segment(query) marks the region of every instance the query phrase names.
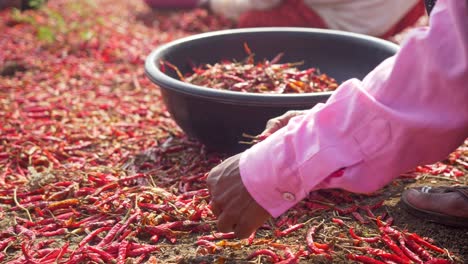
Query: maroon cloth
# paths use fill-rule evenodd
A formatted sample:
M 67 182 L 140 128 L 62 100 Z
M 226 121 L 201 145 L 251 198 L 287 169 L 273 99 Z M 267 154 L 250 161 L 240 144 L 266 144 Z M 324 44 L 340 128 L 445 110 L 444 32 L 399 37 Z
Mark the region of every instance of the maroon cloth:
M 310 7 L 305 4 L 303 0 L 285 0 L 278 6 L 271 9 L 251 11 L 247 12 L 240 17 L 238 23 L 238 27 L 271 27 L 275 26 L 304 27 L 323 28 L 327 28 L 326 24 L 318 14 L 313 11 Z

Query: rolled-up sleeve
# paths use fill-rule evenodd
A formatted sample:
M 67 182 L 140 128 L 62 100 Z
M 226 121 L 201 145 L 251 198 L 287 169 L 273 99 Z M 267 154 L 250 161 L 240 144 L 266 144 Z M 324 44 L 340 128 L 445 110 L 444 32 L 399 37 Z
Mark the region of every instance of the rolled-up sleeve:
M 375 191 L 389 183 L 394 178 L 418 165 L 431 163 L 444 158 L 468 137 L 468 0 L 439 0 L 431 14 L 430 27 L 417 29 L 412 32 L 397 54 L 382 63 L 362 80 L 353 79 L 344 82 L 325 104 L 320 104 L 311 109 L 306 115 L 294 118 L 284 127 L 265 140 L 241 154 L 240 165 L 241 176 L 245 186 L 254 199 L 273 216 L 277 217 L 305 197 L 310 191 L 325 188 L 339 188 L 354 192 L 367 193 Z M 341 168 L 343 173 L 333 174 Z

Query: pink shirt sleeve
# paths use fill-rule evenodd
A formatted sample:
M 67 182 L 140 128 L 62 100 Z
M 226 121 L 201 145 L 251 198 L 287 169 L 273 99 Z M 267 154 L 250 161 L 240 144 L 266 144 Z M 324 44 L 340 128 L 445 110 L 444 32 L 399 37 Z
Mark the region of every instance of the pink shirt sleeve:
M 293 118 L 288 125 L 243 153 L 240 160 L 240 172 L 244 184 L 253 198 L 273 216 L 277 217 L 303 199 L 310 191 L 325 188 L 339 188 L 359 193 L 373 192 L 386 185 L 396 177 L 420 164 L 428 164 L 444 158 L 468 137 L 468 0 L 439 0 L 431 14 L 430 27 L 414 30 L 395 56 L 386 60 L 361 81 L 354 79 L 344 82 L 326 103 L 315 106 L 306 115 Z M 343 168 L 344 174 L 329 176 L 334 172 Z

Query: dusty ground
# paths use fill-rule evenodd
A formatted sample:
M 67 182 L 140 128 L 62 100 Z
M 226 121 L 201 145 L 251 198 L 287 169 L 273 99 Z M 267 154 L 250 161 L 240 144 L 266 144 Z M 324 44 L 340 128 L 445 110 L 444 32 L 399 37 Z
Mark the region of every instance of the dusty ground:
M 427 222 L 412 216 L 402 209 L 399 196 L 405 188 L 426 185 L 436 186 L 443 185 L 467 184 L 468 148 L 463 146 L 439 167 L 428 172 L 412 172 L 397 180 L 378 193 L 367 196 L 351 194 L 334 190 L 313 195 L 286 214 L 289 222 L 278 228 L 284 218 L 272 220 L 259 230 L 253 240 L 220 239 L 215 241 L 216 247 L 201 245 L 198 238 L 216 232 L 213 218 L 206 204 L 209 200 L 207 195 L 193 196 L 182 205 L 180 198 L 184 192 L 204 189 L 203 174 L 218 163 L 222 155 L 204 153 L 204 148 L 186 139 L 165 110 L 158 90 L 143 75 L 143 61 L 146 55 L 160 44 L 195 33 L 231 27 L 230 23 L 197 10 L 181 14 L 174 11 L 153 12 L 138 1 L 69 1 L 51 0 L 44 9 L 22 13 L 0 10 L 0 88 L 0 230 L 0 242 L 10 238 L 12 242 L 0 246 L 0 260 L 6 263 L 20 263 L 47 258 L 48 254 L 28 253 L 30 249 L 41 248 L 38 244 L 51 238 L 50 249 L 62 249 L 59 263 L 70 263 L 74 253 L 83 254 L 82 262 L 110 263 L 112 258 L 125 263 L 270 263 L 272 258 L 262 257 L 247 258 L 256 249 L 270 249 L 283 258 L 287 253 L 286 247 L 299 256 L 299 263 L 348 263 L 347 254 L 364 254 L 357 249 L 368 246 L 391 252 L 381 240 L 368 244 L 353 240 L 348 231 L 352 226 L 360 236 L 380 236 L 376 218 L 366 216 L 365 206 L 374 206 L 373 213 L 385 222 L 393 217 L 392 227 L 406 234 L 415 233 L 447 251 L 443 253 L 429 252 L 434 256 L 456 263 L 468 263 L 468 229 L 453 228 Z M 116 222 L 122 220 L 126 214 L 135 212 L 137 204 L 143 212 L 128 227 L 129 233 L 113 240 L 117 246 L 123 242 L 158 246 L 146 254 L 120 257 L 108 247 L 102 247 L 113 255 L 106 259 L 103 253 L 92 252 L 78 245 L 94 228 L 79 226 L 79 221 L 89 214 L 100 214 L 104 220 Z M 198 229 L 173 228 L 162 232 L 158 240 L 145 233 L 146 227 L 186 219 L 194 220 Z M 45 225 L 37 226 L 28 221 L 29 216 L 35 222 L 71 212 L 73 216 L 54 224 L 65 233 L 44 236 Z M 329 248 L 325 250 L 332 260 L 311 252 L 306 246 L 306 232 L 313 226 L 318 227 L 314 240 Z M 145 209 L 135 200 L 142 199 L 147 203 L 165 203 L 171 196 L 172 206 L 161 211 Z M 48 204 L 21 208 L 18 204 L 26 205 L 34 194 L 22 197 L 23 193 L 39 191 L 35 199 Z M 368 223 L 362 224 L 351 213 L 339 212 L 354 205 L 360 206 L 359 212 Z M 304 223 L 303 227 L 284 237 L 275 233 L 297 223 Z M 95 248 L 106 234 L 105 232 L 85 244 Z M 51 202 L 69 201 L 69 206 L 55 210 Z M 17 230 L 19 224 L 37 232 L 33 240 L 26 231 Z M 153 201 L 139 195 L 146 191 L 157 194 Z M 131 181 L 121 179 L 141 172 L 142 177 Z M 333 218 L 344 221 L 344 227 L 332 222 Z M 401 34 L 391 39 L 398 42 L 405 37 Z M 195 210 L 203 210 L 203 215 L 195 216 Z M 418 24 L 426 24 L 428 19 L 422 18 Z M 110 199 L 119 190 L 124 193 Z M 78 199 L 75 205 L 69 199 Z M 98 202 L 108 199 L 108 204 Z M 195 178 L 186 184 L 189 177 Z

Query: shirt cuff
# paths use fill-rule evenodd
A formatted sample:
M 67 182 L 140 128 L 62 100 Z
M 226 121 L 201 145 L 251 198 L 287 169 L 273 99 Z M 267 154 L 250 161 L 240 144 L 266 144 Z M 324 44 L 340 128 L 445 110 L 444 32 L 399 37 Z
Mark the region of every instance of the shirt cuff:
M 319 188 L 322 181 L 335 171 L 359 163 L 362 159 L 362 154 L 354 138 L 345 131 L 340 131 L 332 136 L 334 130 L 329 127 L 336 127 L 335 122 L 328 122 L 326 126 L 322 121 L 320 126 L 314 120 L 326 119 L 334 114 L 336 107 L 341 105 L 340 101 L 337 105 L 325 107 L 322 103 L 312 109 L 304 116 L 299 116 L 291 119 L 287 126 L 277 131 L 268 138 L 242 153 L 239 164 L 241 176 L 244 185 L 257 203 L 270 213 L 273 217 L 277 217 L 286 211 L 307 196 L 310 191 Z

